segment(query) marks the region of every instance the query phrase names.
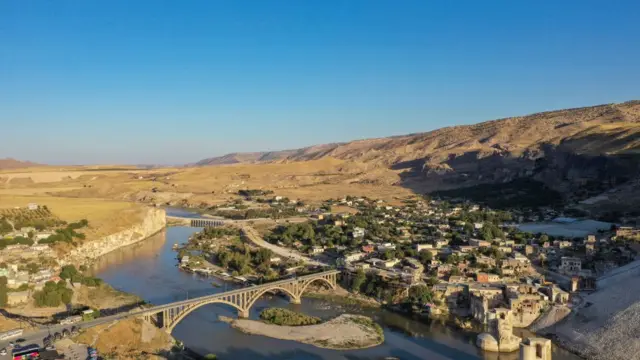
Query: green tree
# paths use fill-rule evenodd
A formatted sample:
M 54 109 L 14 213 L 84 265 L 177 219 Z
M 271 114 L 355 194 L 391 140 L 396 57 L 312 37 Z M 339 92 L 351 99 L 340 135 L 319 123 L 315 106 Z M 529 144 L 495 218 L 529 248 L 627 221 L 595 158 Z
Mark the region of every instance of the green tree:
M 359 269 L 356 273 L 352 281 L 351 286 L 351 290 L 356 293 L 360 292 L 362 286 L 365 282 L 367 280 L 366 275 L 362 269 Z
M 408 298 L 411 303 L 421 305 L 433 302 L 433 294 L 428 286 L 422 285 L 418 285 L 410 288 L 409 291 L 409 296 Z
M 5 307 L 8 303 L 8 295 L 7 280 L 6 276 L 0 276 L 0 307 Z
M 39 270 L 39 265 L 35 263 L 31 263 L 27 264 L 27 270 L 29 273 L 30 274 L 34 274 L 38 272 Z
M 3 235 L 8 233 L 12 231 L 13 229 L 12 225 L 4 218 L 3 218 L 1 219 L 0 220 L 0 235 Z
M 71 279 L 75 276 L 79 275 L 78 271 L 77 270 L 74 265 L 66 265 L 64 266 L 63 266 L 60 273 L 60 277 L 63 279 Z
M 426 265 L 432 261 L 433 257 L 433 255 L 431 251 L 425 250 L 421 250 L 418 254 L 419 259 L 422 264 L 425 265 Z

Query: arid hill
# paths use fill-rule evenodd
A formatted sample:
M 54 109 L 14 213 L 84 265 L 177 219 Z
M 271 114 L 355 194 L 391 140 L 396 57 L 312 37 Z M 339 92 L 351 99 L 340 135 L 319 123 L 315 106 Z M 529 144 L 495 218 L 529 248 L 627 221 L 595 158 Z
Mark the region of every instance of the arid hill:
M 38 166 L 42 166 L 40 165 L 32 162 L 26 161 L 21 161 L 11 158 L 3 158 L 5 159 L 0 159 L 0 169 L 14 169 L 31 167 Z
M 633 212 L 640 200 L 640 100 L 626 103 L 556 111 L 492 121 L 474 125 L 445 128 L 425 133 L 336 144 L 319 145 L 296 150 L 256 153 L 239 153 L 201 161 L 199 165 L 217 165 L 167 168 L 105 167 L 71 167 L 0 171 L 0 197 L 51 196 L 62 198 L 85 198 L 133 201 L 151 204 L 205 207 L 234 202 L 240 189 L 262 189 L 274 191 L 278 195 L 310 202 L 347 196 L 366 196 L 392 201 L 416 194 L 435 191 L 453 191 L 453 196 L 466 196 L 473 193 L 492 198 L 510 197 L 509 204 L 522 205 L 524 200 L 536 203 L 561 196 L 564 201 L 601 214 L 617 211 Z
M 399 171 L 401 180 L 398 185 L 420 192 L 471 186 L 483 183 L 503 183 L 525 177 L 537 180 L 564 194 L 585 198 L 636 179 L 640 173 L 640 101 L 546 112 L 485 122 L 473 125 L 442 128 L 434 131 L 386 138 L 362 140 L 338 144 L 318 145 L 300 149 L 259 153 L 238 153 L 198 161 L 197 166 L 218 164 L 257 163 L 284 163 L 315 160 L 329 157 L 367 165 L 368 169 L 383 168 Z

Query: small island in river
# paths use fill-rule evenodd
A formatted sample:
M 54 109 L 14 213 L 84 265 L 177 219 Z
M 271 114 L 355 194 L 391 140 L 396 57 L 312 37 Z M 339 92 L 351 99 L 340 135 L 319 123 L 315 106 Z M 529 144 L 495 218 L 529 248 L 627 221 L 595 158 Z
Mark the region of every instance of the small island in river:
M 381 344 L 384 340 L 382 329 L 377 323 L 365 316 L 344 314 L 323 323 L 318 323 L 319 319 L 310 317 L 311 321 L 295 322 L 312 325 L 289 325 L 290 321 L 273 321 L 275 313 L 277 318 L 298 319 L 307 316 L 284 309 L 265 309 L 266 315 L 261 317 L 264 321 L 241 319 L 236 319 L 220 316 L 220 320 L 228 323 L 234 328 L 249 334 L 261 335 L 284 340 L 291 340 L 313 345 L 322 348 L 346 350 L 367 348 Z

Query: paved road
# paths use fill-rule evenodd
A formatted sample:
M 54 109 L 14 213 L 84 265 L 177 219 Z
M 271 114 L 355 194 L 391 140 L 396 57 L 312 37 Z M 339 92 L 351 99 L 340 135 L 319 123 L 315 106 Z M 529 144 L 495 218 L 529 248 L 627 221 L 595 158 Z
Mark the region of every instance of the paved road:
M 238 225 L 242 231 L 245 236 L 252 242 L 256 245 L 265 248 L 269 249 L 276 254 L 286 258 L 291 258 L 302 261 L 306 264 L 318 266 L 329 266 L 329 264 L 321 262 L 311 259 L 296 252 L 292 250 L 281 247 L 270 243 L 266 241 L 258 234 L 256 230 L 249 226 L 242 224 L 238 223 Z

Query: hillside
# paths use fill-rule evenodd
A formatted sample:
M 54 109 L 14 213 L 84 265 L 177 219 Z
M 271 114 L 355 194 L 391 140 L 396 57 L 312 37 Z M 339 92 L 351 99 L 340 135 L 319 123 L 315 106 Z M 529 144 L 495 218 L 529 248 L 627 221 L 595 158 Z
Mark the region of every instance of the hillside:
M 21 161 L 11 158 L 3 158 L 5 159 L 0 159 L 0 169 L 14 169 L 31 167 L 38 166 L 42 166 L 39 164 L 27 161 Z
M 640 100 L 622 103 L 553 111 L 489 121 L 473 125 L 449 127 L 428 132 L 385 138 L 362 140 L 338 144 L 318 145 L 300 149 L 259 153 L 238 153 L 198 161 L 197 166 L 221 164 L 287 163 L 322 159 L 328 157 L 366 165 L 368 169 L 381 168 L 399 171 L 401 180 L 395 184 L 420 192 L 472 186 L 483 183 L 502 183 L 525 177 L 533 178 L 564 194 L 575 195 L 577 199 L 587 198 L 636 178 L 640 175 Z

